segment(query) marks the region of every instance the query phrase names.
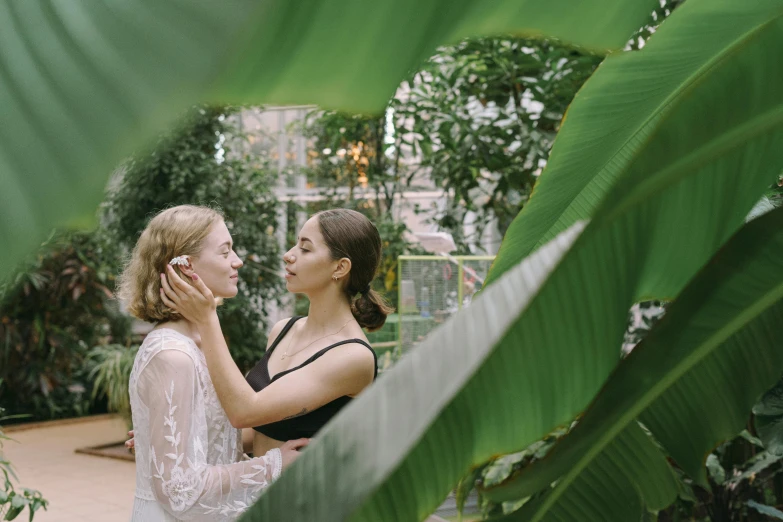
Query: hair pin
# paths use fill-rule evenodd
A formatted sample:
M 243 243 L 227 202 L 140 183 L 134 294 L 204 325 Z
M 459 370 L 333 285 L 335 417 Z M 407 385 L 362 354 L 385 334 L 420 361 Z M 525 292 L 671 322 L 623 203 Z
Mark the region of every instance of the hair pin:
M 177 256 L 170 260 L 168 264 L 173 265 L 188 266 L 189 264 L 188 256 Z

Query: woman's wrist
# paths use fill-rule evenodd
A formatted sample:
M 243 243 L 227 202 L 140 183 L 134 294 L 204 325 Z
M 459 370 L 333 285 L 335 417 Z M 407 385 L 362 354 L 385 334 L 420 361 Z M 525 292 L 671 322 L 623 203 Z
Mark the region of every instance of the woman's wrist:
M 204 317 L 196 323 L 197 328 L 202 335 L 207 331 L 215 328 L 220 329 L 220 325 L 216 310 L 213 310 L 209 315 Z

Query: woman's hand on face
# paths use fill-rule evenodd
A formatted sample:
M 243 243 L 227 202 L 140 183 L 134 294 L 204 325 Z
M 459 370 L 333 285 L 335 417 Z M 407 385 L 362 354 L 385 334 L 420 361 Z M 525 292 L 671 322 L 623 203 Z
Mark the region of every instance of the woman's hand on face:
M 216 313 L 216 301 L 212 293 L 194 272 L 192 286 L 186 283 L 174 270 L 171 266 L 166 266 L 166 274 L 161 274 L 161 297 L 164 303 L 187 320 L 196 324 L 202 324 L 210 320 Z

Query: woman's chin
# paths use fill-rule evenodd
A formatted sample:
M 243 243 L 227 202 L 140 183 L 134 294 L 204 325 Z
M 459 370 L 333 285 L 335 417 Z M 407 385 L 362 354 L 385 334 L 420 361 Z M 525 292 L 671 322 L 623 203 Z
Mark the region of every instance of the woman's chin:
M 229 299 L 234 297 L 238 294 L 238 290 L 237 286 L 232 288 L 228 288 L 218 293 L 213 292 L 213 294 L 216 298 Z

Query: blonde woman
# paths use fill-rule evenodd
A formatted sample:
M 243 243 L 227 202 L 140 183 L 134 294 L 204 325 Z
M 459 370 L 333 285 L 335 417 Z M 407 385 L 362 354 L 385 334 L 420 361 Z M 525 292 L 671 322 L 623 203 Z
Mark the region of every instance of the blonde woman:
M 237 295 L 238 271 L 243 264 L 233 249 L 232 239 L 221 214 L 211 208 L 183 205 L 162 211 L 152 219 L 141 235 L 121 277 L 119 294 L 134 317 L 156 324 L 139 349 L 131 374 L 129 388 L 135 441 L 137 487 L 132 522 L 147 522 L 186 520 L 233 520 L 253 504 L 264 488 L 279 476 L 281 469 L 298 457 L 297 449 L 307 444 L 307 439 L 290 441 L 253 459 L 242 460 L 243 452 L 241 431 L 233 427 L 220 403 L 206 366 L 201 337 L 195 325 L 165 305 L 160 294 L 162 273 L 170 266 L 189 279 L 197 270 L 203 284 L 217 300 Z

